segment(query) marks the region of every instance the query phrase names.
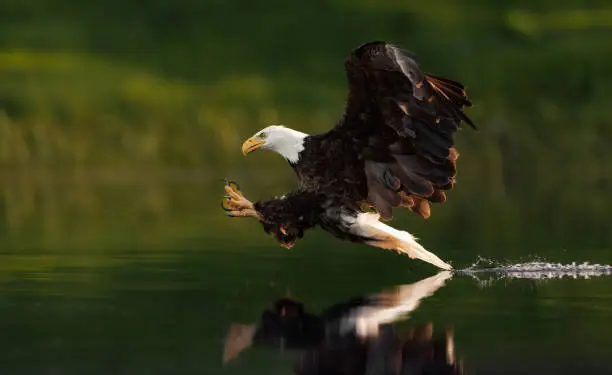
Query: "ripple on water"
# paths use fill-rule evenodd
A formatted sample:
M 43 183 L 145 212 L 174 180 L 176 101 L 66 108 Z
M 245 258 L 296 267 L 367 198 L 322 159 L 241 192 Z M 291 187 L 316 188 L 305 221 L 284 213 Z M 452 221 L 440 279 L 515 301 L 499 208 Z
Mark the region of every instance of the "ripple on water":
M 513 264 L 510 262 L 503 263 L 495 260 L 480 257 L 469 267 L 458 271 L 458 273 L 476 277 L 480 274 L 487 274 L 501 278 L 543 279 L 572 278 L 582 278 L 586 279 L 594 277 L 608 276 L 612 275 L 612 265 L 593 264 L 588 262 L 579 263 L 575 262 L 565 264 L 548 262 L 540 259 L 533 261 Z

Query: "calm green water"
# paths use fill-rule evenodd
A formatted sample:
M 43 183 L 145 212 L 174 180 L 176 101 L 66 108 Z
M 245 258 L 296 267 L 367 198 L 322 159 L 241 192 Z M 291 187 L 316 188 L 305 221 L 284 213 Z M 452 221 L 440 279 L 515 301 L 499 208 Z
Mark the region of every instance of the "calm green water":
M 2 252 L 0 258 L 0 374 L 292 374 L 296 364 L 318 356 L 329 356 L 333 363 L 357 363 L 354 373 L 394 373 L 380 371 L 386 351 L 373 344 L 367 349 L 342 341 L 328 341 L 315 337 L 299 351 L 290 347 L 301 339 L 291 334 L 295 320 L 280 320 L 282 341 L 271 335 L 269 346 L 255 340 L 231 360 L 224 363 L 225 341 L 233 324 L 260 326 L 261 314 L 279 299 L 288 296 L 302 304 L 307 312 L 320 316 L 325 309 L 350 301 L 353 297 L 371 295 L 421 281 L 439 272 L 427 264 L 364 246 L 345 244 L 317 232 L 290 251 L 275 245 L 254 222 L 233 220 L 223 217 L 215 194 L 203 193 L 199 184 L 122 184 L 105 188 L 70 184 L 35 188 L 26 184 L 12 190 L 5 186 Z M 612 374 L 611 356 L 612 276 L 539 280 L 503 278 L 485 284 L 470 276 L 455 274 L 410 312 L 409 319 L 391 323 L 398 336 L 405 337 L 410 330 L 431 322 L 434 340 L 444 336 L 445 328 L 453 328 L 455 360 L 461 360 L 466 373 L 487 374 Z M 606 249 L 566 249 L 557 254 L 546 252 L 547 261 L 600 261 L 610 258 Z M 469 266 L 485 249 L 457 249 L 450 245 L 430 248 L 459 267 Z M 359 359 L 370 352 L 369 372 Z M 412 345 L 404 353 L 421 358 Z M 537 249 L 525 249 L 523 255 L 539 255 Z M 488 280 L 490 275 L 480 274 L 481 279 Z M 327 345 L 337 351 L 325 352 Z

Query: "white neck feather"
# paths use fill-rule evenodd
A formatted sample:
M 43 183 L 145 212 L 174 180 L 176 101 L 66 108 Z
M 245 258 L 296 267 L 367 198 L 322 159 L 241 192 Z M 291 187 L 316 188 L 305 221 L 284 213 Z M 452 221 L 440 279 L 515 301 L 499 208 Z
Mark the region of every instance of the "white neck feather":
M 289 128 L 279 126 L 270 131 L 266 144 L 267 148 L 282 155 L 287 160 L 292 163 L 295 163 L 299 160 L 300 152 L 304 150 L 304 139 L 309 135 Z

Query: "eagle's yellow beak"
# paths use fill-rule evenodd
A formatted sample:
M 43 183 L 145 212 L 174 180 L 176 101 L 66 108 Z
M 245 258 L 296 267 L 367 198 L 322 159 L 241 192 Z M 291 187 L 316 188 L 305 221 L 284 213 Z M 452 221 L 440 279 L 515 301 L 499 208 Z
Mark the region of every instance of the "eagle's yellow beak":
M 260 147 L 265 143 L 265 140 L 257 136 L 253 136 L 245 141 L 242 146 L 242 152 L 245 156 L 246 155 L 251 152 L 254 151 Z

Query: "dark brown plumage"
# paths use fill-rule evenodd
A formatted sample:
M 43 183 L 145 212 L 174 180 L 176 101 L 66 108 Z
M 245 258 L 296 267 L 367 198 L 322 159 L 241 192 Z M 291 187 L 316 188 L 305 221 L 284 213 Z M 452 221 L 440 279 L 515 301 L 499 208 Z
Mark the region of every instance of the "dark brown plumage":
M 457 172 L 456 165 L 458 154 L 454 147 L 454 136 L 462 121 L 476 128 L 462 110 L 471 105 L 463 85 L 455 81 L 422 72 L 414 55 L 386 42 L 372 42 L 363 45 L 352 52 L 344 62 L 348 81 L 348 95 L 343 116 L 334 127 L 327 132 L 305 137 L 299 159 L 290 163 L 298 178 L 299 184 L 297 190 L 282 197 L 256 203 L 255 208 L 265 229 L 285 245 L 292 245 L 308 228 L 318 225 L 340 238 L 371 243 L 376 242 L 362 230 L 350 229 L 354 223 L 346 217 L 357 217 L 365 204 L 389 221 L 392 217 L 394 207 L 405 207 L 426 218 L 430 215 L 430 203 L 445 202 L 445 192 L 453 188 Z
M 356 201 L 365 200 L 377 210 L 384 219 L 392 218 L 392 208 L 404 203 L 410 208 L 415 208 L 414 199 L 432 202 L 441 201 L 443 190 L 450 190 L 455 183 L 457 154 L 453 146 L 453 138 L 462 120 L 473 126 L 472 121 L 463 113 L 462 108 L 471 105 L 461 84 L 421 72 L 414 58 L 406 52 L 383 42 L 373 42 L 360 47 L 349 56 L 345 64 L 348 80 L 348 99 L 343 117 L 334 129 L 326 133 L 309 137 L 304 157 L 294 166 L 300 177 L 300 186 L 307 190 L 323 186 L 327 189 L 336 190 Z M 345 176 L 344 182 L 339 179 L 339 173 Z M 322 163 L 310 162 L 318 157 Z M 424 210 L 416 212 L 425 217 Z M 327 150 L 333 150 L 331 158 Z

